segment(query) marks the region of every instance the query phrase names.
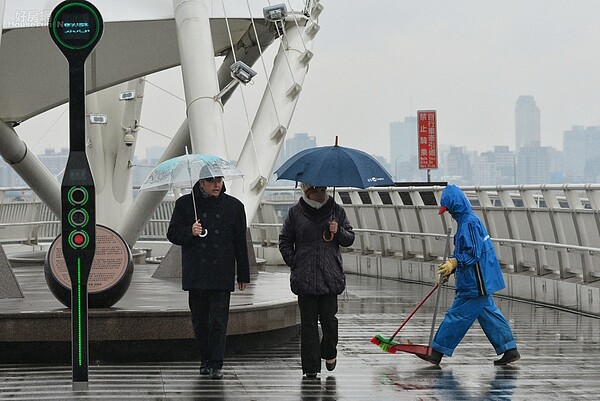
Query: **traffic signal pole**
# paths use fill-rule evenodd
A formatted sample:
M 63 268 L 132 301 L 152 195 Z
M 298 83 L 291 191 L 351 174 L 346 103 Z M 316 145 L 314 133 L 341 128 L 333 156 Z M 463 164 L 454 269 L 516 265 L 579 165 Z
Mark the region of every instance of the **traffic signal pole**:
M 95 189 L 93 179 L 85 151 L 85 61 L 101 37 L 103 29 L 103 20 L 98 10 L 90 2 L 67 0 L 56 6 L 50 16 L 49 27 L 51 37 L 67 59 L 69 66 L 69 155 L 61 187 L 61 198 L 62 248 L 71 283 L 72 360 L 73 378 L 73 389 L 87 389 L 89 364 L 88 345 L 88 295 L 87 286 L 96 244 L 95 197 Z

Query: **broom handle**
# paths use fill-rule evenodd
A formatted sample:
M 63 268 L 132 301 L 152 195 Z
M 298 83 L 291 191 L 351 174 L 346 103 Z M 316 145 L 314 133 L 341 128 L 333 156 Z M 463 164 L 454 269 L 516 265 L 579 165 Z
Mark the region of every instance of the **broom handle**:
M 438 287 L 439 286 L 436 282 L 436 284 L 433 288 L 419 303 L 415 308 L 400 326 L 396 331 L 390 338 L 390 342 L 399 332 L 410 319 L 427 300 L 433 293 Z
M 440 289 L 436 297 L 432 322 L 428 344 L 431 348 L 434 333 L 436 320 L 441 292 Z M 446 262 L 449 256 L 450 250 L 450 240 L 452 228 L 448 228 L 447 233 L 445 248 L 442 264 Z M 440 274 L 438 285 L 442 282 L 442 274 Z

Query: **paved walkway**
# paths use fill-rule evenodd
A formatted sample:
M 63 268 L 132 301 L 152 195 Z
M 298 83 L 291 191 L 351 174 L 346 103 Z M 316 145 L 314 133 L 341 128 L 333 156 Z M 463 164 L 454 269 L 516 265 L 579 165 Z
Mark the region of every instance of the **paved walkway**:
M 334 372 L 323 371 L 318 379 L 302 379 L 299 357 L 299 342 L 297 338 L 285 344 L 228 356 L 224 368 L 225 378 L 219 382 L 199 376 L 197 363 L 191 362 L 103 365 L 90 367 L 89 389 L 78 393 L 72 390 L 70 366 L 38 365 L 0 365 L 0 400 L 246 400 L 545 400 L 597 400 L 600 389 L 598 362 L 600 355 L 600 319 L 503 299 L 496 300 L 513 327 L 522 357 L 516 364 L 505 367 L 495 367 L 492 362 L 497 358 L 478 325 L 474 326 L 451 358 L 445 358 L 439 369 L 407 353 L 387 354 L 368 341 L 376 332 L 389 337 L 430 288 L 423 285 L 348 275 L 348 297 L 340 297 L 340 337 L 338 366 Z M 401 331 L 398 340 L 427 344 L 431 322 L 433 296 Z M 440 309 L 442 314 L 451 301 L 452 291 L 444 288 Z

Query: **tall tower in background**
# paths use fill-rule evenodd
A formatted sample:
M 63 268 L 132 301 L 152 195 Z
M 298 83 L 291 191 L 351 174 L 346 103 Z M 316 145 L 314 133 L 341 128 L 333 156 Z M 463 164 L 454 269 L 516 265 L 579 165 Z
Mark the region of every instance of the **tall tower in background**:
M 414 116 L 405 117 L 404 122 L 394 122 L 390 123 L 390 163 L 391 173 L 396 181 L 408 181 L 413 180 L 418 168 L 417 160 L 418 152 L 417 141 L 418 137 L 417 132 L 417 118 Z
M 286 139 L 281 149 L 275 164 L 274 168 L 275 170 L 281 166 L 284 162 L 299 152 L 306 149 L 313 148 L 317 146 L 316 137 L 307 135 L 309 133 L 296 133 L 290 138 Z
M 540 111 L 535 102 L 533 96 L 520 96 L 516 102 L 515 113 L 515 135 L 516 145 L 515 150 L 518 152 L 520 148 L 531 147 L 539 147 L 541 134 L 540 125 Z

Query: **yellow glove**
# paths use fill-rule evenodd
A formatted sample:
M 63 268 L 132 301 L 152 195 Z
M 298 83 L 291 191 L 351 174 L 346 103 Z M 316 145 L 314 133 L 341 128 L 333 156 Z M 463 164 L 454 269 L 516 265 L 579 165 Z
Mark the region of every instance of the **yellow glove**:
M 458 260 L 455 258 L 448 258 L 448 260 L 444 263 L 439 265 L 438 274 L 444 276 L 444 281 L 447 281 L 449 277 L 456 268 L 458 265 Z

